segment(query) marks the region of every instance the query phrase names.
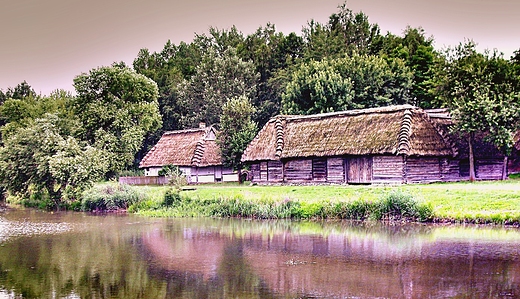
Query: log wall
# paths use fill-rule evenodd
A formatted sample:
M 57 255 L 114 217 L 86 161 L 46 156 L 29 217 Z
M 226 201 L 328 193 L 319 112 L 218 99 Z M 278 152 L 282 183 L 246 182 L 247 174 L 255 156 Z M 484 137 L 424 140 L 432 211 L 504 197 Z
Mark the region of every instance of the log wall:
M 282 182 L 283 180 L 283 163 L 280 161 L 269 161 L 267 162 L 268 172 L 268 181 L 271 182 Z
M 340 157 L 336 157 L 334 158 L 328 158 L 327 161 L 327 181 L 333 183 L 344 183 L 345 181 L 345 159 Z
M 285 181 L 290 182 L 290 181 L 303 182 L 307 182 L 312 181 L 312 159 L 300 159 L 296 160 L 289 160 L 285 162 L 284 172 L 285 176 Z
M 373 156 L 373 183 L 403 183 L 404 167 L 404 160 L 403 156 Z
M 441 176 L 441 172 L 440 159 L 437 157 L 406 157 L 405 176 L 405 181 L 409 183 L 421 183 L 438 182 L 442 180 Z
M 475 165 L 476 171 L 475 169 L 477 179 L 482 180 L 499 180 L 502 178 L 503 164 L 503 158 L 499 159 L 476 159 Z
M 312 175 L 313 181 L 320 182 L 326 182 L 327 180 L 327 159 L 325 158 L 315 158 L 313 159 L 312 160 Z

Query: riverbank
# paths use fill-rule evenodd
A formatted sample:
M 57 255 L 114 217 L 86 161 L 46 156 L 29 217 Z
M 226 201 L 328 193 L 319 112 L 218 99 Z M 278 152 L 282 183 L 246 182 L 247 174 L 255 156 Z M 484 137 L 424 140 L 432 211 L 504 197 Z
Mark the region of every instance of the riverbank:
M 175 192 L 169 186 L 145 187 L 136 187 L 146 199 L 130 205 L 129 212 L 150 216 L 171 217 L 215 216 L 226 217 L 281 218 L 315 219 L 320 218 L 361 219 L 390 219 L 420 221 L 467 223 L 489 223 L 515 225 L 520 224 L 520 178 L 515 177 L 505 181 L 444 183 L 420 185 L 384 186 L 337 185 L 331 186 L 259 186 L 228 184 L 197 185 L 194 190 Z

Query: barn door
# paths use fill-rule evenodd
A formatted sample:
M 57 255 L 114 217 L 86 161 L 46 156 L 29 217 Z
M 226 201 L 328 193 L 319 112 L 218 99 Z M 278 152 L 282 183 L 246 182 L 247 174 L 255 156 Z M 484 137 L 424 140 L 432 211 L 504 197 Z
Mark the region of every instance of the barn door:
M 345 172 L 347 176 L 346 179 L 347 183 L 372 183 L 372 157 L 352 157 L 347 159 L 345 164 L 347 168 Z

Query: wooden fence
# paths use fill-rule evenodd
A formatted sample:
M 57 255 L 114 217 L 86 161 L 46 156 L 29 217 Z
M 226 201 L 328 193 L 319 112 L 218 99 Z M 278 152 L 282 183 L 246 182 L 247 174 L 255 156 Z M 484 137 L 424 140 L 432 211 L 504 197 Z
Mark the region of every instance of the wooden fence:
M 168 178 L 164 176 L 135 176 L 131 177 L 120 177 L 119 179 L 119 183 L 121 184 L 136 185 L 164 185 L 168 183 Z

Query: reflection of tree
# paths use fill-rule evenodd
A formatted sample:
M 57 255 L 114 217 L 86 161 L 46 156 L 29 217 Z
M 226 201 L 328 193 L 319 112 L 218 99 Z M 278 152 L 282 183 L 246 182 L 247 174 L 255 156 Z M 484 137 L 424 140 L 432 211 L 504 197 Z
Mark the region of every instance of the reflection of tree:
M 243 242 L 242 238 L 229 237 L 206 231 L 198 231 L 195 235 L 185 236 L 179 235 L 179 229 L 173 229 L 169 232 L 151 233 L 146 235 L 140 243 L 139 249 L 140 255 L 144 257 L 149 261 L 148 272 L 151 277 L 166 282 L 166 298 L 235 298 L 239 297 L 258 298 L 272 298 L 276 297 L 248 264 L 243 252 Z M 189 245 L 179 245 L 179 243 L 188 243 Z M 215 271 L 207 270 L 215 267 Z M 208 263 L 203 266 L 201 262 Z M 213 257 L 218 254 L 218 258 Z
M 67 234 L 24 237 L 9 241 L 0 248 L 0 288 L 13 293 L 19 298 L 46 298 L 74 296 L 85 298 L 164 298 L 164 287 L 161 281 L 149 279 L 146 272 L 146 263 L 136 257 L 131 236 L 113 229 L 108 225 L 106 229 L 82 234 Z

